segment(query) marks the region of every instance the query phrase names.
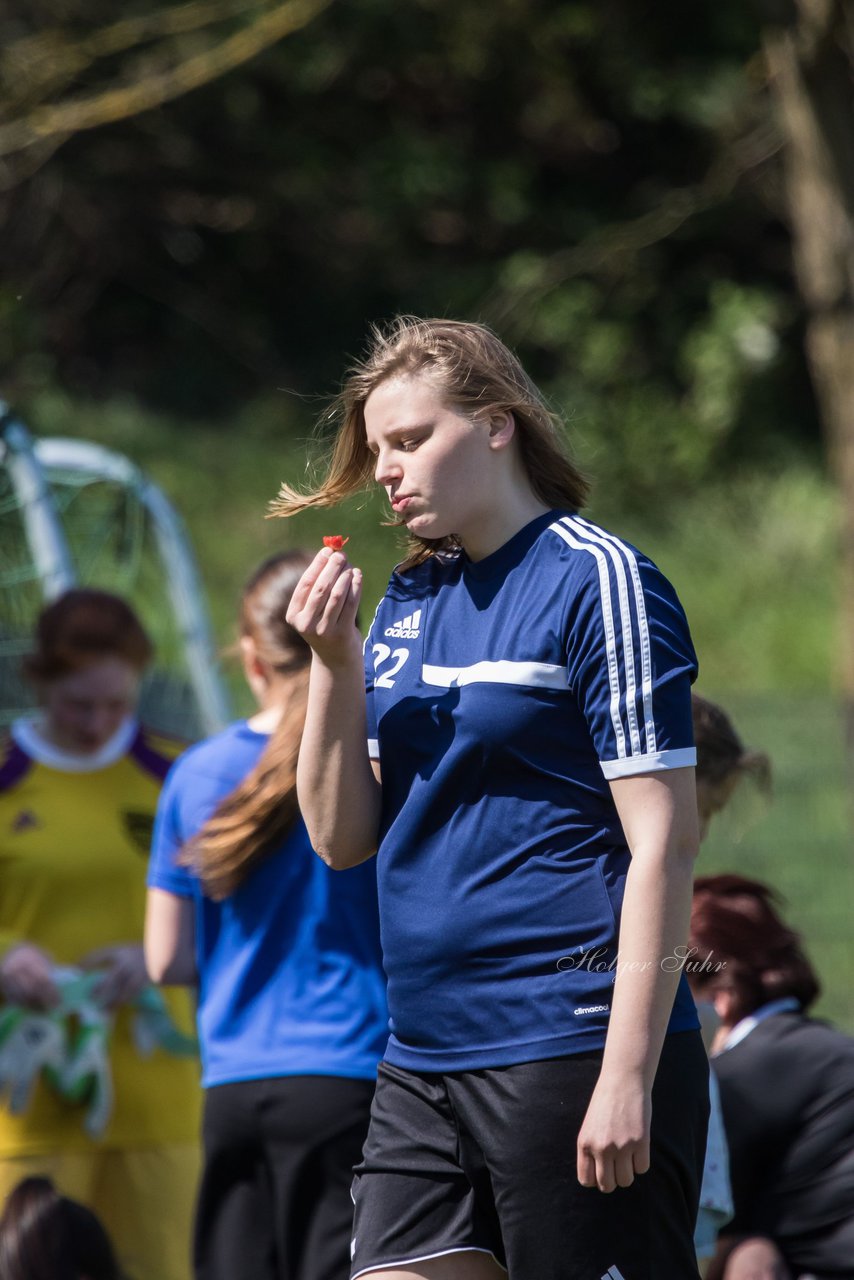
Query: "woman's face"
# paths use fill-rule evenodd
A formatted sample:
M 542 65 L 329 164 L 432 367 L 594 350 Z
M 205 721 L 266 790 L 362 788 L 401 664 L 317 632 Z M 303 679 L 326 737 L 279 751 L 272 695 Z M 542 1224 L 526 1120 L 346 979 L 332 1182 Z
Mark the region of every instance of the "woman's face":
M 476 531 L 489 505 L 490 487 L 485 481 L 491 454 L 489 425 L 470 418 L 447 404 L 439 390 L 427 377 L 415 375 L 391 378 L 377 386 L 365 402 L 364 411 L 367 445 L 376 458 L 375 478 L 386 490 L 393 510 L 404 522 L 409 532 L 423 538 L 436 539 L 454 534 L 467 546 L 467 530 Z
M 43 684 L 40 691 L 46 730 L 51 741 L 63 750 L 80 755 L 93 754 L 106 744 L 136 707 L 139 693 L 140 675 L 132 665 L 120 657 L 112 656 L 96 661 L 78 671 Z

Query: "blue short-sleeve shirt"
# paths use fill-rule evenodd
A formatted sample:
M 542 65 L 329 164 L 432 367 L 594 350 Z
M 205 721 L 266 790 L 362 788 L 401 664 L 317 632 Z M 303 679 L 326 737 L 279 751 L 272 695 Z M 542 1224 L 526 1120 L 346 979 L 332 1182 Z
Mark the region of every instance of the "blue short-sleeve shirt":
M 169 773 L 159 802 L 148 879 L 148 885 L 193 901 L 198 979 L 198 1027 L 205 1086 L 300 1073 L 373 1079 L 389 1033 L 380 944 L 374 860 L 341 873 L 330 870 L 313 851 L 301 819 L 285 840 L 256 865 L 236 891 L 220 903 L 204 896 L 199 878 L 180 862 L 182 848 L 257 763 L 269 739 L 241 721 L 184 753 Z

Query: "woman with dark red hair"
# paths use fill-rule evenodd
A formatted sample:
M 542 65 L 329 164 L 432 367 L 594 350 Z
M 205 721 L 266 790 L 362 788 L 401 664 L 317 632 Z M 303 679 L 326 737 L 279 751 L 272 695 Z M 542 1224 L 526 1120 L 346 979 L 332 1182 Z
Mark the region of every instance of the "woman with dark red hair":
M 691 922 L 691 981 L 696 997 L 712 1002 L 722 1022 L 712 1045 L 729 1147 L 735 1215 L 722 1240 L 708 1280 L 789 1280 L 789 1276 L 821 1280 L 854 1276 L 854 1039 L 806 1014 L 821 989 L 798 934 L 780 918 L 777 894 L 767 885 L 733 873 L 696 879 Z

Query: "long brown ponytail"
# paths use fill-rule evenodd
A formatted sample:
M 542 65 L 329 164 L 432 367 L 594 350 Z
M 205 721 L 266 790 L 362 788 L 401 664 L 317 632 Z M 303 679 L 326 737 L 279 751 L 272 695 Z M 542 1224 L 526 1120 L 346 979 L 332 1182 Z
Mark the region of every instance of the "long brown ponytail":
M 284 618 L 294 588 L 312 559 L 304 551 L 288 551 L 267 559 L 252 575 L 243 592 L 240 619 L 241 634 L 253 639 L 259 659 L 280 676 L 288 677 L 286 706 L 271 739 L 255 767 L 225 799 L 183 851 L 181 861 L 193 867 L 201 879 L 206 895 L 218 902 L 235 892 L 254 868 L 287 836 L 297 818 L 296 772 L 300 741 L 305 721 L 310 655 L 310 648 Z

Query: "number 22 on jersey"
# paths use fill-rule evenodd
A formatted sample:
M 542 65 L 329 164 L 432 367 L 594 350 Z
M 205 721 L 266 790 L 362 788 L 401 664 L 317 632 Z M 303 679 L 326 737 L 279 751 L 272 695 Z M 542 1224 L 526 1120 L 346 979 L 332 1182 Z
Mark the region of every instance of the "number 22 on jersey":
M 401 669 L 410 655 L 410 651 L 405 648 L 398 648 L 393 651 L 389 646 L 383 643 L 378 643 L 372 646 L 375 670 L 377 674 L 376 687 L 392 688 L 394 684 L 394 678 Z M 390 658 L 393 664 L 381 673 L 380 669 Z

